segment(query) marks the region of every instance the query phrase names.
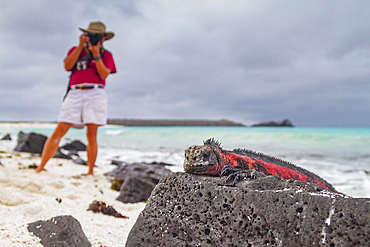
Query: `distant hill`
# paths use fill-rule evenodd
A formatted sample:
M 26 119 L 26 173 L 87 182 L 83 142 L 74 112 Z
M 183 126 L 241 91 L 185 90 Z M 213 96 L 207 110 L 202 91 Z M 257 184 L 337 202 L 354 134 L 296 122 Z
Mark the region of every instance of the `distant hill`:
M 288 119 L 286 119 L 280 122 L 271 121 L 269 122 L 264 122 L 252 125 L 252 127 L 294 127 L 293 123 Z
M 227 120 L 221 119 L 223 120 L 170 120 L 162 119 L 164 120 L 156 119 L 108 119 L 108 124 L 114 125 L 133 126 L 244 126 L 243 124 L 234 122 Z

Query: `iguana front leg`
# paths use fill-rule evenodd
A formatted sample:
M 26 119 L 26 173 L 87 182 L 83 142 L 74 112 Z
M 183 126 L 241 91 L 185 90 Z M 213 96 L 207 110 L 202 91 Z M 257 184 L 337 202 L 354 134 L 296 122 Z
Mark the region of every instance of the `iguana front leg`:
M 246 170 L 238 168 L 238 166 L 236 167 L 234 167 L 230 165 L 227 165 L 223 167 L 220 177 L 221 176 L 228 176 L 226 180 L 226 184 L 234 184 L 239 181 L 244 180 L 247 178 L 251 179 L 255 179 L 257 178 L 266 176 L 266 175 L 254 169 L 250 170 Z

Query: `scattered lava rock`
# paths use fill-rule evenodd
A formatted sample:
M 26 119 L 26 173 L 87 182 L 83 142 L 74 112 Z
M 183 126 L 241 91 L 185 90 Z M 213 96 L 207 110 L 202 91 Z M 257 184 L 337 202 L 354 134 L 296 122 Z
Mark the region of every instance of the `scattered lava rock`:
M 10 134 L 8 134 L 4 135 L 1 139 L 1 141 L 6 140 L 12 140 Z
M 72 247 L 90 247 L 92 246 L 82 229 L 81 224 L 73 216 L 67 215 L 58 216 L 45 221 L 41 220 L 35 222 L 29 223 L 27 229 L 36 236 L 40 238 L 42 246 L 48 247 L 57 246 L 61 247 L 65 246 Z
M 149 197 L 154 188 L 162 177 L 166 174 L 172 172 L 168 169 L 164 167 L 166 166 L 157 163 L 151 164 L 143 162 L 141 163 L 126 163 L 122 162 L 121 164 L 118 164 L 116 168 L 110 172 L 104 174 L 107 176 L 113 177 L 112 189 L 119 190 L 120 194 L 116 200 L 126 203 L 133 203 L 146 201 Z
M 65 145 L 61 147 L 62 149 L 76 151 L 86 151 L 86 145 L 80 141 L 79 140 L 76 140 L 72 141 L 72 142 Z

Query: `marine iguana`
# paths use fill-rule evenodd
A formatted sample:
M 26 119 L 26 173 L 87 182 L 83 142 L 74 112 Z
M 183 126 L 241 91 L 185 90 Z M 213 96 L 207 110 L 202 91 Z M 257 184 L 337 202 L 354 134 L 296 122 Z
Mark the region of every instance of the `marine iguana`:
M 290 180 L 299 180 L 308 183 L 315 183 L 333 192 L 338 193 L 333 186 L 320 177 L 304 169 L 284 160 L 245 149 L 234 149 L 233 151 L 223 150 L 221 144 L 216 140 L 212 138 L 204 141 L 202 146 L 193 146 L 188 148 L 185 152 L 184 171 L 188 173 L 200 174 L 218 176 L 241 173 L 245 173 L 250 177 L 258 177 L 258 174 L 271 175 Z

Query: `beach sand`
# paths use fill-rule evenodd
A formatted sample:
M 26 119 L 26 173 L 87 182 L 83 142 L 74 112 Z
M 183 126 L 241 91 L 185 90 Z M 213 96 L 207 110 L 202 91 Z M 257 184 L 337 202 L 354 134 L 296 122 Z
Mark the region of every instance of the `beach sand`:
M 103 173 L 113 170 L 114 166 L 104 167 L 95 167 L 94 176 L 83 176 L 87 171 L 87 166 L 77 165 L 71 161 L 63 159 L 51 159 L 45 167 L 46 171 L 36 174 L 34 169 L 27 168 L 31 165 L 38 165 L 41 157 L 35 157 L 28 153 L 20 153 L 7 150 L 0 150 L 0 240 L 1 246 L 42 246 L 39 238 L 32 235 L 27 229 L 28 224 L 40 220 L 48 220 L 55 216 L 70 215 L 79 221 L 85 234 L 93 246 L 108 246 L 113 247 L 124 246 L 128 235 L 139 214 L 145 207 L 144 203 L 125 204 L 116 200 L 120 192 L 110 190 L 110 181 Z M 121 214 L 129 217 L 129 219 L 118 218 L 100 213 L 95 213 L 86 210 L 94 200 L 102 201 L 113 207 Z

